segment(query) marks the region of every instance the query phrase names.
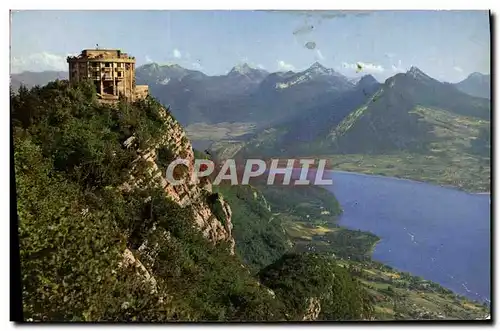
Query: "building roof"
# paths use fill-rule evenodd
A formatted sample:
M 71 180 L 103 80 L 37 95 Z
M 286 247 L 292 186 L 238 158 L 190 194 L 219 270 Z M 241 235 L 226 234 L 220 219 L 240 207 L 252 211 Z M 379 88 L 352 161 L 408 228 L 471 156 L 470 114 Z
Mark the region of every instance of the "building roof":
M 130 56 L 119 49 L 83 49 L 79 55 L 75 56 L 68 56 L 67 60 L 69 61 L 73 60 L 84 59 L 116 59 L 114 58 L 121 59 L 129 59 L 134 61 L 135 57 Z

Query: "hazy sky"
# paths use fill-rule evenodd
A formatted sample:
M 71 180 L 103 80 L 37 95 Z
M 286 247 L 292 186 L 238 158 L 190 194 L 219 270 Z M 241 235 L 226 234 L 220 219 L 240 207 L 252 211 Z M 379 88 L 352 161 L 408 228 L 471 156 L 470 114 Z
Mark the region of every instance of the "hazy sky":
M 288 70 L 300 71 L 307 68 L 315 61 L 349 76 L 371 73 L 381 81 L 414 65 L 437 79 L 453 82 L 461 80 L 472 72 L 490 73 L 490 37 L 488 11 L 405 11 L 356 12 L 345 15 L 340 12 L 289 12 L 221 11 L 24 11 L 12 13 L 11 38 L 11 60 L 13 72 L 52 70 L 67 70 L 66 55 L 78 53 L 85 48 L 94 48 L 97 43 L 100 48 L 119 48 L 136 57 L 138 65 L 153 61 L 161 64 L 176 63 L 187 68 L 200 70 L 208 74 L 224 74 L 236 64 L 246 62 L 255 67 L 261 67 L 269 71 Z M 355 68 L 358 61 L 365 67 L 362 73 L 356 75 Z

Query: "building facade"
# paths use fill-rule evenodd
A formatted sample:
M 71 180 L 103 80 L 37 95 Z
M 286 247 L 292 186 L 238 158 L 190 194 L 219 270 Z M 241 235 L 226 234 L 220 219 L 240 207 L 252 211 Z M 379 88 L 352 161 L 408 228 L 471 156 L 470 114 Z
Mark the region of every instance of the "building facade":
M 69 78 L 71 82 L 76 82 L 89 79 L 94 82 L 98 97 L 103 101 L 116 102 L 121 96 L 130 101 L 134 101 L 140 98 L 144 98 L 148 93 L 148 85 L 136 85 L 135 78 L 135 58 L 127 54 L 115 49 L 88 49 L 82 51 L 80 55 L 66 58 L 69 65 Z

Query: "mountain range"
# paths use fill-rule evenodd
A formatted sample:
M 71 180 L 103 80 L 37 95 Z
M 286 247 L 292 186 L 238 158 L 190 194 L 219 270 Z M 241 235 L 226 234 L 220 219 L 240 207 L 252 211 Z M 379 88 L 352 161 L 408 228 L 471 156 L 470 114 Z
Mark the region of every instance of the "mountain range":
M 176 64 L 166 65 L 151 63 L 138 67 L 136 71 L 136 83 L 149 85 L 151 94 L 161 102 L 170 105 L 179 122 L 185 126 L 193 123 L 248 122 L 252 122 L 260 126 L 267 126 L 290 118 L 308 108 L 313 109 L 330 99 L 334 99 L 344 92 L 356 89 L 359 78 L 355 79 L 349 78 L 316 62 L 307 69 L 300 72 L 291 71 L 270 73 L 264 70 L 251 67 L 247 64 L 237 65 L 225 75 L 209 76 L 199 71 L 186 69 Z M 11 75 L 11 86 L 16 91 L 22 83 L 28 87 L 45 84 L 56 79 L 67 79 L 67 72 L 59 71 L 45 71 L 41 72 L 26 72 Z M 474 72 L 466 79 L 456 84 L 451 84 L 463 92 L 475 96 L 490 98 L 490 76 Z
M 474 96 L 486 98 L 490 99 L 491 85 L 491 79 L 490 75 L 486 75 L 479 73 L 475 72 L 470 74 L 467 78 L 460 82 L 454 85 L 461 91 Z
M 489 136 L 490 105 L 489 100 L 465 94 L 451 84 L 435 80 L 416 67 L 412 67 L 408 72 L 395 75 L 381 84 L 370 76 L 363 77 L 354 88 L 338 97 L 327 100 L 280 124 L 261 130 L 250 139 L 239 152 L 248 156 L 286 156 L 332 154 L 379 154 L 396 152 L 436 152 L 446 144 L 455 144 L 458 136 L 464 136 L 464 141 L 454 147 L 463 151 L 462 146 L 470 146 L 468 152 L 483 153 L 488 150 L 480 138 Z
M 23 85 L 29 88 L 37 85 L 42 86 L 46 84 L 51 81 L 68 79 L 68 72 L 62 71 L 48 71 L 34 72 L 26 71 L 21 73 L 15 74 L 11 74 L 11 78 L 10 82 L 11 88 L 16 92 L 22 84 Z
M 209 76 L 199 71 L 186 69 L 176 64 L 162 65 L 151 63 L 138 67 L 136 71 L 136 83 L 149 85 L 150 93 L 164 105 L 169 105 L 175 118 L 184 126 L 196 123 L 216 124 L 221 123 L 252 123 L 254 131 L 246 135 L 242 153 L 264 155 L 301 155 L 315 153 L 363 153 L 373 154 L 400 151 L 420 152 L 438 149 L 436 143 L 442 147 L 444 141 L 452 140 L 458 135 L 468 136 L 464 144 L 482 151 L 489 151 L 481 137 L 489 137 L 490 101 L 484 96 L 489 97 L 489 75 L 474 73 L 457 84 L 445 83 L 432 78 L 417 67 L 413 67 L 405 73 L 399 73 L 380 84 L 371 74 L 354 80 L 316 62 L 307 69 L 299 72 L 288 71 L 272 73 L 243 64 L 236 66 L 225 75 Z M 28 86 L 42 84 L 46 81 L 65 78 L 65 72 L 48 72 L 32 73 L 12 75 L 11 84 L 14 89 L 22 83 Z M 453 123 L 468 123 L 452 128 Z
M 182 158 L 188 162 L 174 174 L 188 180 L 195 171 L 195 160 L 208 157 L 204 153 L 194 150 L 184 130 L 167 109 L 153 98 L 145 102 L 117 105 L 98 103 L 93 83 L 81 81 L 77 87 L 65 81 L 57 81 L 10 96 L 11 107 L 14 184 L 18 202 L 12 236 L 18 236 L 19 297 L 22 301 L 18 318 L 27 322 L 71 321 L 76 322 L 186 322 L 209 321 L 227 322 L 388 320 L 481 319 L 490 314 L 488 307 L 459 296 L 431 281 L 402 272 L 370 259 L 374 246 L 381 239 L 368 232 L 346 229 L 336 222 L 343 209 L 332 193 L 317 186 L 272 186 L 261 180 L 254 185 L 212 185 L 211 177 L 195 182 L 172 183 L 165 174 L 172 160 Z M 377 89 L 377 83 L 368 76 L 358 82 L 354 88 L 333 101 L 337 105 L 355 106 L 344 100 L 360 98 L 366 89 Z M 392 311 L 396 297 L 398 306 Z M 340 120 L 324 117 L 325 121 Z

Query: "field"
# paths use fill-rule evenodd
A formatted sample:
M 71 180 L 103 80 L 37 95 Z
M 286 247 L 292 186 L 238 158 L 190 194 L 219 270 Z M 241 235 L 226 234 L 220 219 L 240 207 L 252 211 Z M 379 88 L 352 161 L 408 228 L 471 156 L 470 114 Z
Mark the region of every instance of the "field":
M 454 157 L 413 154 L 405 154 L 376 155 L 359 155 L 355 154 L 339 155 L 333 155 L 319 156 L 329 160 L 331 169 L 345 171 L 409 179 L 445 186 L 455 187 L 470 192 L 489 192 L 491 188 L 490 177 L 490 167 L 489 160 L 479 160 L 471 156 L 463 155 Z
M 233 123 L 224 122 L 215 124 L 197 123 L 188 125 L 185 129 L 190 140 L 208 140 L 217 141 L 225 139 L 233 139 L 244 135 L 250 133 L 254 131 L 255 127 L 254 123 L 248 123 L 244 122 L 240 123 L 235 122 Z

